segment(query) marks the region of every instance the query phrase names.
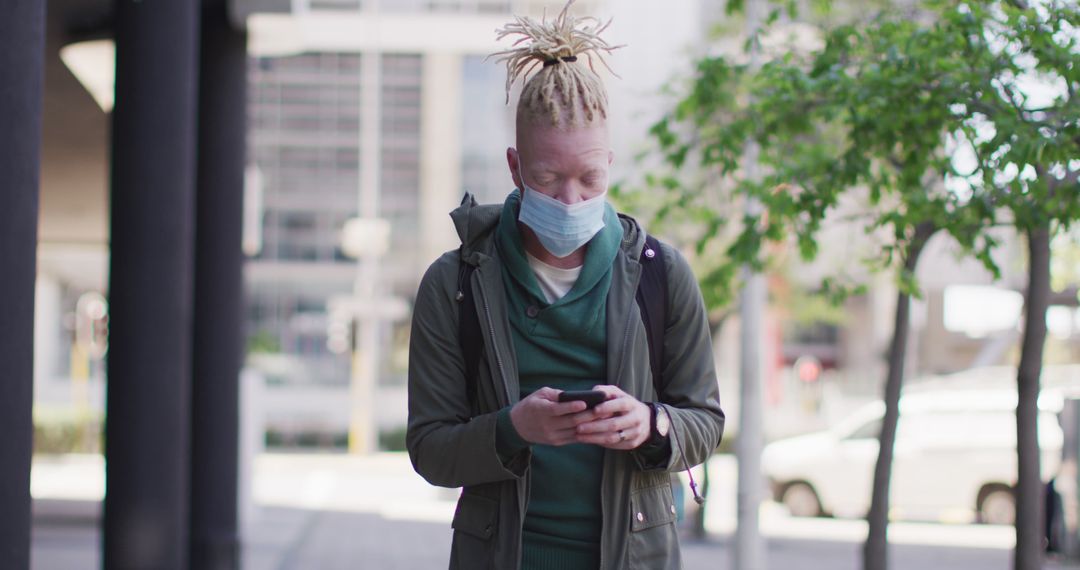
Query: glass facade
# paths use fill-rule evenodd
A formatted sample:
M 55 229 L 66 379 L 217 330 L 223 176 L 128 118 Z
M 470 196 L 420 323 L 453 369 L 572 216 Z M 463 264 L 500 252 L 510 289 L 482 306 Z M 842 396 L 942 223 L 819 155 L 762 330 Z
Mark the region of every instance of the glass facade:
M 263 174 L 264 207 L 263 247 L 258 259 L 281 261 L 333 261 L 341 258 L 333 234 L 347 218 L 355 214 L 359 172 L 360 56 L 355 54 L 306 54 L 300 56 L 254 59 L 251 66 L 250 154 Z
M 481 56 L 467 56 L 463 58 L 462 103 L 462 127 L 461 131 L 462 181 L 464 189 L 474 194 L 479 203 L 501 202 L 514 187 L 505 158 L 506 147 L 514 145 L 514 110 L 516 106 L 516 98 L 506 103 L 504 87 L 505 83 L 505 67 Z
M 409 54 L 387 54 L 382 57 L 381 120 L 381 146 L 380 150 L 381 168 L 380 216 L 391 221 L 391 249 L 393 253 L 384 260 L 384 266 L 390 274 L 389 288 L 394 292 L 411 297 L 417 280 L 409 274 L 414 273 L 420 244 L 419 211 L 422 56 Z
M 254 58 L 250 61 L 249 155 L 261 171 L 263 184 L 263 244 L 260 252 L 248 262 L 247 274 L 249 297 L 248 328 L 249 348 L 294 359 L 293 373 L 281 382 L 344 385 L 349 381 L 349 356 L 331 353 L 327 347 L 328 318 L 327 303 L 333 297 L 352 293 L 357 263 L 343 254 L 340 245 L 342 227 L 348 219 L 356 216 L 361 180 L 362 55 L 354 53 L 309 53 L 295 56 Z M 386 54 L 381 57 L 380 149 L 380 176 L 379 215 L 391 221 L 391 253 L 381 261 L 378 290 L 407 297 L 415 293 L 418 238 L 420 123 L 422 57 L 414 54 Z
M 308 4 L 311 10 L 346 10 L 350 11 L 367 10 L 376 10 L 387 13 L 422 13 L 426 12 L 445 13 L 508 13 L 513 3 L 509 0 L 309 0 Z

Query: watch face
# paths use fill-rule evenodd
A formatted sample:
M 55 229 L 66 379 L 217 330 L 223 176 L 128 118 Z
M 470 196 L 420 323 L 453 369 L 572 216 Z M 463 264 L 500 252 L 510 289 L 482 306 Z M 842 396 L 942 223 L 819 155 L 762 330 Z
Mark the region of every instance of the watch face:
M 665 409 L 658 406 L 656 413 L 656 425 L 657 431 L 661 437 L 667 437 L 670 427 L 670 419 Z

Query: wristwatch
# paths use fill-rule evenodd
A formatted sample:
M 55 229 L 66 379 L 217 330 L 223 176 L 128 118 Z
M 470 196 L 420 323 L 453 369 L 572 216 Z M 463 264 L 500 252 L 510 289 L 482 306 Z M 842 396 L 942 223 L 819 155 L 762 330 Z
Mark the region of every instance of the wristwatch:
M 647 444 L 659 444 L 664 442 L 667 438 L 670 430 L 671 422 L 669 415 L 664 406 L 651 401 L 648 405 L 652 411 L 650 437 Z

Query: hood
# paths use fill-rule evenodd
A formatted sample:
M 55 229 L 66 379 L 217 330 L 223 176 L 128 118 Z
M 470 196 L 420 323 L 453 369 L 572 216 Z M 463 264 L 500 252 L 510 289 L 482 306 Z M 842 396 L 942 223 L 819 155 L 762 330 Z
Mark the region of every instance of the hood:
M 502 207 L 502 203 L 479 205 L 471 193 L 466 192 L 460 205 L 450 213 L 462 245 L 462 258 L 470 259 L 471 253 L 480 249 L 481 244 L 487 241 L 498 223 Z
M 473 263 L 478 261 L 474 253 L 485 254 L 489 247 L 493 247 L 494 240 L 490 239 L 497 224 L 503 207 L 503 203 L 485 204 L 478 204 L 473 194 L 466 192 L 460 205 L 450 213 L 462 245 L 461 252 L 462 258 Z M 639 256 L 645 240 L 645 233 L 634 218 L 620 213 L 618 217 L 623 227 L 622 249 L 635 260 Z

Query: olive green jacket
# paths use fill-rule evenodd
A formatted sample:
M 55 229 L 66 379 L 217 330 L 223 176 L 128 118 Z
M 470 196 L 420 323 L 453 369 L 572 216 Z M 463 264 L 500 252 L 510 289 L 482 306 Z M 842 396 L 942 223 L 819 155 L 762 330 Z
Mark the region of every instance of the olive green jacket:
M 432 485 L 463 488 L 452 524 L 454 530 L 450 569 L 516 570 L 520 565 L 522 528 L 530 482 L 530 451 L 521 453 L 503 463 L 496 451 L 496 413 L 519 400 L 519 385 L 499 259 L 493 237 L 502 204 L 478 206 L 468 193 L 460 206 L 451 215 L 464 246 L 443 255 L 430 266 L 421 282 L 414 307 L 409 360 L 407 446 L 414 469 Z M 700 291 L 687 262 L 676 250 L 664 245 L 668 294 L 663 370 L 667 388 L 657 396 L 650 369 L 647 337 L 635 298 L 642 267 L 638 260 L 646 236 L 633 219 L 621 215 L 625 236 L 615 261 L 607 304 L 608 382 L 642 401 L 660 401 L 667 405 L 677 437 L 671 439 L 672 453 L 665 463 L 651 465 L 636 452 L 606 450 L 603 467 L 602 498 L 601 570 L 629 569 L 658 570 L 681 568 L 669 471 L 683 470 L 683 457 L 691 466 L 704 462 L 719 444 L 725 419 L 719 403 L 710 332 Z M 466 398 L 465 365 L 458 337 L 459 305 L 457 300 L 462 260 L 476 267 L 467 286 L 471 286 L 484 339 L 474 403 Z

